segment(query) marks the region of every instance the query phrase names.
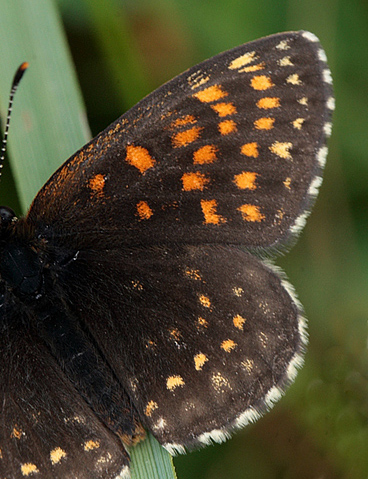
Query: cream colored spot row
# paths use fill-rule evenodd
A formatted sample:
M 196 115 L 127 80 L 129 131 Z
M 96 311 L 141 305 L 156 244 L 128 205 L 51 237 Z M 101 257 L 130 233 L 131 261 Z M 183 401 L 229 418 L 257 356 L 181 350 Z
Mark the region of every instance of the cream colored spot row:
M 282 51 L 290 49 L 290 45 L 288 45 L 288 40 L 282 40 L 277 46 L 276 44 L 276 49 L 280 50 L 281 51 Z
M 205 84 L 210 80 L 210 76 L 206 75 L 200 70 L 198 70 L 198 71 L 189 76 L 187 80 L 189 85 L 190 85 L 192 90 L 193 90 Z
M 244 292 L 244 289 L 241 287 L 234 287 L 233 290 L 233 292 L 236 296 L 241 297 Z
M 195 369 L 198 371 L 202 370 L 202 369 L 204 365 L 208 360 L 208 359 L 206 355 L 202 353 L 198 353 L 198 354 L 194 356 Z
M 242 367 L 249 373 L 251 373 L 254 368 L 254 361 L 248 358 L 248 359 L 245 360 L 241 362 Z
M 93 450 L 101 448 L 100 447 L 100 442 L 97 440 L 89 440 L 84 443 L 83 447 L 85 451 L 89 451 Z
M 60 462 L 61 460 L 62 459 L 67 456 L 66 452 L 62 449 L 59 447 L 57 447 L 51 451 L 50 454 L 50 459 L 52 464 L 54 465 Z
M 214 388 L 217 392 L 224 392 L 232 389 L 229 380 L 223 376 L 220 372 L 217 372 L 212 375 L 211 381 Z
M 228 68 L 231 70 L 239 69 L 259 58 L 260 57 L 256 56 L 256 51 L 251 51 L 253 52 L 248 52 L 231 61 Z
M 299 75 L 295 73 L 291 75 L 286 78 L 286 82 L 292 85 L 298 86 L 302 84 L 302 80 L 301 82 Z
M 144 411 L 144 412 L 146 416 L 151 417 L 154 410 L 155 410 L 158 408 L 158 404 L 154 401 L 152 400 L 148 402 Z
M 290 66 L 294 66 L 290 59 L 290 56 L 286 56 L 280 59 L 279 59 L 277 63 L 282 67 Z
M 168 390 L 172 391 L 179 387 L 181 387 L 185 385 L 185 383 L 183 379 L 180 375 L 174 375 L 176 376 L 171 376 L 167 378 L 166 385 Z
M 292 123 L 293 127 L 296 129 L 301 130 L 302 128 L 302 126 L 305 120 L 304 118 L 299 118 L 295 119 Z
M 30 463 L 25 463 L 21 465 L 21 472 L 24 477 L 27 477 L 32 474 L 33 475 L 39 473 L 39 470 L 35 464 L 28 462 Z
M 289 151 L 292 147 L 293 146 L 291 142 L 281 142 L 275 141 L 269 148 L 271 152 L 283 159 L 292 159 L 292 157 Z

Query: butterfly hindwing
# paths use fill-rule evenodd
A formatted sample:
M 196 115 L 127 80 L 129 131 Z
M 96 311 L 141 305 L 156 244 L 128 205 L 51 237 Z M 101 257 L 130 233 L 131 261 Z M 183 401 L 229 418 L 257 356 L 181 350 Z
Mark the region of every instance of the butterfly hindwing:
M 256 418 L 279 397 L 301 363 L 306 340 L 303 316 L 287 285 L 273 269 L 251 255 L 233 247 L 215 246 L 202 246 L 166 247 L 162 245 L 153 247 L 139 247 L 107 251 L 95 256 L 87 252 L 81 254 L 71 267 L 69 281 L 71 288 L 66 294 L 77 310 L 83 308 L 81 319 L 102 348 L 103 355 L 130 396 L 146 427 L 150 429 L 160 442 L 170 449 L 196 446 L 210 439 L 221 440 L 232 430 Z M 94 288 L 85 305 L 83 295 L 73 280 L 80 271 L 88 284 Z M 97 270 L 102 270 L 106 273 L 96 280 Z
M 29 222 L 43 221 L 80 233 L 75 241 L 95 243 L 101 236 L 99 232 L 112 233 L 123 243 L 186 242 L 227 242 L 265 248 L 275 246 L 297 232 L 303 224 L 303 217 L 316 193 L 325 156 L 325 142 L 330 126 L 332 92 L 324 53 L 315 37 L 304 32 L 275 35 L 231 50 L 206 61 L 175 78 L 144 99 L 68 160 L 51 178 L 37 196 L 29 214 Z

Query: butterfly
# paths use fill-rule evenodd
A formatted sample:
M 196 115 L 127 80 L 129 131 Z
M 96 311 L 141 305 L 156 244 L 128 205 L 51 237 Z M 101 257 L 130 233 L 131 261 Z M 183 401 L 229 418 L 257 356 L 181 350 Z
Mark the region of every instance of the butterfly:
M 331 131 L 331 116 L 334 105 L 331 77 L 322 48 L 314 34 L 302 31 L 273 35 L 227 51 L 193 67 L 153 92 L 68 159 L 51 177 L 36 196 L 26 216 L 18 219 L 9 207 L 0 207 L 0 478 L 108 478 L 129 477 L 129 456 L 125 448 L 143 440 L 148 429 L 171 454 L 227 438 L 231 432 L 258 418 L 278 400 L 302 364 L 307 338 L 302 308 L 282 273 L 266 257 L 272 257 L 299 234 L 316 196 L 327 154 L 326 141 Z

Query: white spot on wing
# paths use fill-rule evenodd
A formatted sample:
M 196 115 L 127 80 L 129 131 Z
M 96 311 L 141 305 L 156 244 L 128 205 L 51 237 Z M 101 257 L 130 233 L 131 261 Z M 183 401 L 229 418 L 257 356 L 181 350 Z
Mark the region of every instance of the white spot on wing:
M 318 37 L 314 34 L 310 32 L 306 31 L 302 33 L 302 36 L 308 40 L 314 43 L 319 41 Z
M 332 123 L 330 122 L 326 122 L 323 128 L 324 131 L 327 137 L 330 137 L 332 132 Z
M 319 48 L 318 53 L 319 60 L 326 63 L 327 61 L 327 57 L 323 49 L 320 49 Z
M 335 99 L 333 97 L 329 97 L 326 104 L 327 108 L 333 111 L 335 108 Z
M 275 403 L 279 401 L 283 394 L 283 392 L 279 387 L 275 386 L 269 390 L 264 400 L 265 403 L 268 408 L 272 408 Z
M 321 147 L 317 154 L 317 160 L 322 169 L 323 168 L 324 168 L 326 162 L 328 150 L 326 146 L 322 146 L 324 147 Z
M 309 188 L 308 190 L 308 194 L 313 197 L 317 196 L 320 185 L 321 186 L 323 179 L 322 181 L 322 177 L 318 176 L 316 176 L 311 183 Z
M 329 83 L 327 84 L 332 84 L 332 78 L 331 73 L 329 69 L 327 69 L 323 70 L 323 74 L 322 72 L 324 82 Z
M 261 414 L 255 409 L 251 407 L 250 407 L 240 414 L 236 420 L 235 424 L 237 428 L 241 428 L 244 427 L 250 423 L 252 423 L 256 421 L 260 418 Z
M 296 219 L 293 226 L 290 228 L 290 232 L 294 235 L 298 234 L 304 227 L 306 223 L 307 217 L 309 216 L 309 212 L 307 211 L 305 211 L 298 217 Z
M 181 445 L 176 443 L 167 443 L 162 446 L 173 456 L 175 456 L 177 454 L 183 454 L 185 453 L 185 449 L 184 446 Z

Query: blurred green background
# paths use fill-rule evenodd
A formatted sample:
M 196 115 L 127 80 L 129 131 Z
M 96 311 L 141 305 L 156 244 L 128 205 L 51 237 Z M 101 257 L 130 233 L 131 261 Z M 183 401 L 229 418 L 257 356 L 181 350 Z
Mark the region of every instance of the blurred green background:
M 89 123 L 94 136 L 146 94 L 185 69 L 204 59 L 242 43 L 279 31 L 305 29 L 316 33 L 325 49 L 333 75 L 337 106 L 324 181 L 318 201 L 296 246 L 277 262 L 286 271 L 304 306 L 309 323 L 310 342 L 304 367 L 283 399 L 262 419 L 238 433 L 225 444 L 211 447 L 174 459 L 179 479 L 276 479 L 343 478 L 360 479 L 368 477 L 368 354 L 367 350 L 368 290 L 368 4 L 365 0 L 256 0 L 252 1 L 226 0 L 175 0 L 100 0 L 60 0 L 55 4 L 61 16 L 87 110 Z M 9 86 L 16 64 L 25 59 L 37 65 L 38 47 L 32 45 L 32 58 L 17 58 L 17 54 L 11 53 L 12 68 L 3 65 L 4 53 L 0 57 L 0 81 Z M 8 165 L 1 188 L 1 201 L 19 209 Z M 48 128 L 63 115 L 57 110 L 46 124 L 31 132 L 41 143 Z M 33 157 L 26 150 L 22 171 L 12 168 L 16 181 L 33 169 Z M 28 195 L 30 199 L 55 168 L 49 162 Z M 25 80 L 17 98 L 15 110 L 22 108 L 27 89 Z M 83 127 L 73 149 L 83 144 L 89 132 Z M 54 61 L 51 57 L 45 68 L 46 75 L 52 75 Z M 0 15 L 4 16 L 9 0 L 0 0 Z M 7 35 L 8 40 L 19 34 L 16 24 Z M 54 160 L 59 165 L 74 150 L 67 150 L 64 156 Z M 32 8 L 47 0 L 31 0 Z M 3 115 L 6 101 L 2 93 L 1 110 Z M 65 127 L 57 125 L 56 132 L 61 134 Z M 21 205 L 26 200 L 20 196 Z

